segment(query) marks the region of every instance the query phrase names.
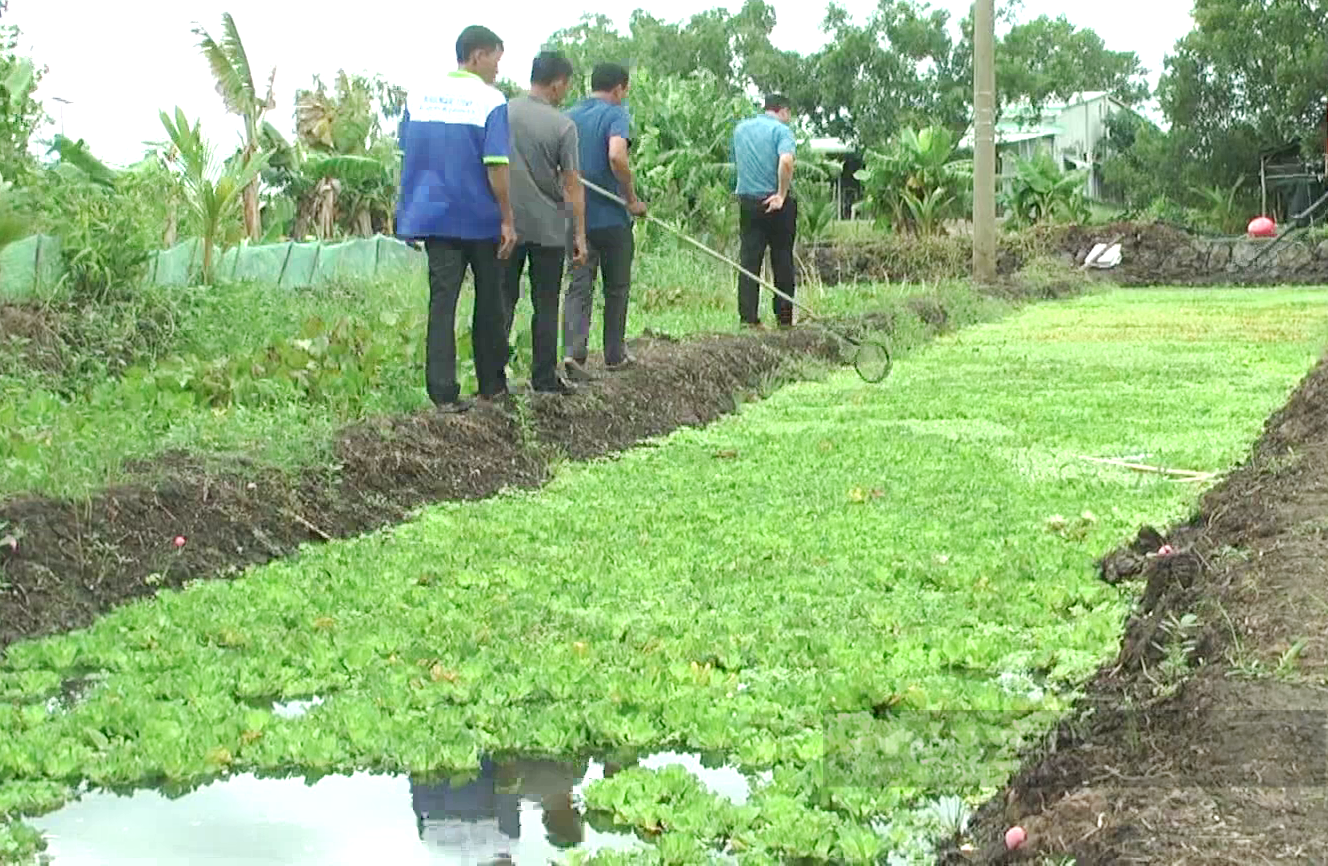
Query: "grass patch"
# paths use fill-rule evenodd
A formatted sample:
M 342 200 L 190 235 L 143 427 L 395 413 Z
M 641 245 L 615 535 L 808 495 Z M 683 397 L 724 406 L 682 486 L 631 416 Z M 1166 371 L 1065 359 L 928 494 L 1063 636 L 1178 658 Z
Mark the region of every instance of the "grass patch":
M 110 376 L 111 367 L 87 363 L 63 378 L 15 368 L 0 374 L 0 499 L 26 493 L 77 498 L 129 478 L 152 474 L 141 463 L 168 451 L 188 452 L 221 470 L 239 460 L 288 470 L 334 464 L 329 448 L 338 427 L 374 415 L 411 412 L 428 406 L 423 384 L 427 288 L 421 272 L 380 284 L 291 291 L 253 284 L 178 291 L 168 338 Z M 675 245 L 638 256 L 629 319 L 630 336 L 649 331 L 677 336 L 736 330 L 736 278 L 732 272 Z M 812 284 L 798 293 L 823 316 L 889 307 L 921 293 L 944 298 L 958 323 L 992 318 L 1005 308 L 958 285 L 853 286 L 828 290 Z M 458 370 L 464 392 L 475 389 L 468 328 L 471 293 L 467 286 L 459 304 Z M 529 292 L 524 290 L 513 329 L 519 357 L 512 369 L 515 382 L 524 383 L 529 371 Z M 602 349 L 601 306 L 592 321 L 591 350 Z M 917 335 L 900 334 L 905 344 Z M 102 374 L 87 375 L 90 364 Z
M 121 608 L 82 631 L 11 646 L 0 669 L 0 772 L 21 813 L 44 809 L 14 784 L 196 784 L 223 773 L 252 769 L 445 771 L 473 767 L 481 754 L 688 750 L 726 755 L 746 770 L 774 770 L 743 811 L 716 810 L 698 795 L 661 844 L 696 850 L 723 839 L 762 861 L 860 859 L 911 844 L 905 810 L 941 793 L 976 798 L 1006 780 L 1019 749 L 1061 717 L 1079 685 L 1115 648 L 1130 595 L 1096 580 L 1091 561 L 1145 522 L 1164 526 L 1192 508 L 1195 487 L 1080 462 L 1076 455 L 1163 454 L 1172 465 L 1213 470 L 1234 464 L 1322 347 L 1324 320 L 1302 314 L 1311 292 L 1119 293 L 1030 309 L 1009 320 L 957 333 L 900 362 L 885 386 L 866 386 L 848 372 L 788 387 L 730 419 L 607 462 L 566 466 L 543 491 L 428 509 L 410 524 L 347 542 L 331 542 L 228 583 L 210 582 Z M 621 793 L 633 775 L 593 794 L 630 824 L 652 815 L 678 780 L 662 777 Z M 1214 323 L 1208 337 L 1134 328 L 1180 309 Z M 44 702 L 66 680 L 102 676 L 71 709 L 51 712 Z M 316 694 L 326 701 L 299 719 L 282 719 L 256 704 Z
M 319 464 L 337 427 L 371 415 L 412 411 L 424 407 L 423 366 L 427 290 L 423 268 L 411 276 L 374 284 L 288 291 L 255 284 L 172 290 L 169 306 L 159 290 L 145 291 L 136 310 L 118 309 L 113 318 L 131 332 L 133 321 L 153 322 L 154 340 L 135 342 L 117 331 L 96 343 L 82 330 L 62 326 L 68 317 L 55 308 L 24 315 L 56 323 L 44 355 L 47 370 L 23 366 L 21 353 L 31 338 L 7 344 L 0 370 L 0 498 L 26 493 L 79 497 L 129 477 L 131 464 L 171 450 L 188 451 L 222 464 L 240 458 L 289 469 Z M 736 316 L 736 290 L 726 271 L 685 251 L 667 248 L 638 256 L 629 329 L 634 335 L 648 329 L 683 335 L 702 330 L 731 330 Z M 468 330 L 469 286 L 459 303 L 459 370 L 463 389 L 474 389 Z M 518 309 L 514 337 L 522 354 L 513 373 L 521 381 L 529 372 L 529 292 Z M 837 297 L 839 310 L 868 300 L 869 293 Z M 600 348 L 598 309 L 591 347 Z M 94 311 L 99 321 L 110 321 L 110 308 Z

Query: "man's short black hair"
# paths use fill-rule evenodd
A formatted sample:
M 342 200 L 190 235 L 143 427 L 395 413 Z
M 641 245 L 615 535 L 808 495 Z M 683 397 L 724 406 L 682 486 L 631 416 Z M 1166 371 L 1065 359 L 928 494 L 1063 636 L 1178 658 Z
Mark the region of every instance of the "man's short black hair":
M 594 67 L 590 82 L 592 91 L 599 92 L 608 92 L 621 85 L 626 86 L 629 82 L 629 73 L 625 67 L 616 63 L 600 63 Z
M 535 58 L 532 65 L 531 84 L 545 86 L 551 85 L 557 81 L 565 79 L 570 80 L 574 71 L 571 61 L 561 52 L 550 50 L 546 50 L 539 53 Z
M 458 37 L 456 44 L 457 63 L 462 64 L 467 62 L 475 51 L 492 51 L 503 48 L 503 42 L 491 29 L 478 25 L 472 25 L 465 28 Z
M 764 107 L 766 111 L 775 112 L 792 108 L 789 99 L 784 95 L 777 93 L 772 93 L 765 96 Z

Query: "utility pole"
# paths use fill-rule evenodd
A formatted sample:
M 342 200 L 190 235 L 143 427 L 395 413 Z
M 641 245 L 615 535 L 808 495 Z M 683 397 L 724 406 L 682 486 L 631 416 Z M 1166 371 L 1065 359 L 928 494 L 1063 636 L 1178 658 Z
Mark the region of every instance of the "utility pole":
M 66 105 L 72 104 L 72 102 L 66 99 L 59 97 L 52 97 L 52 101 L 56 102 L 60 104 L 60 113 L 61 137 L 65 136 L 64 107 Z
M 996 281 L 996 160 L 994 122 L 995 99 L 994 48 L 994 0 L 976 0 L 974 22 L 974 151 L 973 279 L 979 285 L 990 285 Z

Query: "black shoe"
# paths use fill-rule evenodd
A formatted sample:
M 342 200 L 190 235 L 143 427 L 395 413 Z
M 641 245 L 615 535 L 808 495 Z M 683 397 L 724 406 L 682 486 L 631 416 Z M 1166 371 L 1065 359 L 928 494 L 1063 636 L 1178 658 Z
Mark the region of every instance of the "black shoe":
M 606 369 L 612 371 L 619 371 L 636 366 L 637 362 L 633 356 L 629 355 L 624 355 L 623 359 L 611 364 L 605 363 Z
M 458 398 L 457 400 L 446 402 L 436 403 L 433 410 L 438 414 L 460 414 L 470 410 L 473 406 L 472 401 L 466 399 Z
M 567 379 L 572 382 L 588 383 L 595 380 L 595 376 L 586 369 L 583 362 L 568 359 L 563 362 L 564 369 Z
M 554 383 L 537 385 L 532 383 L 531 390 L 539 394 L 548 394 L 562 396 L 569 396 L 575 394 L 578 389 L 566 381 L 561 378 L 556 378 Z

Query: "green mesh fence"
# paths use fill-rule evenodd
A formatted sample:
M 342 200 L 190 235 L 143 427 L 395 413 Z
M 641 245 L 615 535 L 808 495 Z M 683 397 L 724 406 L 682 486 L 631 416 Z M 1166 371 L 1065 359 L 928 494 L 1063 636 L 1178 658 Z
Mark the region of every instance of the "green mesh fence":
M 149 259 L 146 277 L 146 282 L 150 285 L 180 287 L 188 285 L 198 274 L 201 268 L 202 256 L 202 242 L 198 239 L 191 239 L 168 249 L 152 254 Z
M 369 238 L 356 238 L 330 244 L 289 242 L 254 246 L 244 245 L 215 253 L 214 283 L 249 281 L 289 288 L 318 287 L 333 282 L 354 282 L 390 276 L 418 268 L 424 260 L 424 253 L 394 238 L 382 235 Z M 21 301 L 56 298 L 63 289 L 64 265 L 59 238 L 36 234 L 10 244 L 0 251 L 0 300 Z M 203 253 L 201 240 L 194 238 L 149 255 L 144 282 L 160 287 L 182 287 L 200 282 Z
M 55 237 L 44 235 L 33 235 L 11 243 L 0 250 L 0 300 L 22 301 L 54 297 L 60 291 L 64 270 L 60 240 Z
M 213 268 L 215 282 L 253 281 L 289 288 L 317 287 L 332 282 L 371 279 L 408 271 L 423 262 L 423 253 L 393 238 L 380 235 L 370 238 L 356 238 L 331 244 L 287 242 L 276 244 L 234 247 L 217 255 Z M 202 245 L 198 239 L 191 239 L 154 255 L 149 263 L 147 279 L 150 284 L 161 286 L 184 286 L 198 281 L 202 260 Z

